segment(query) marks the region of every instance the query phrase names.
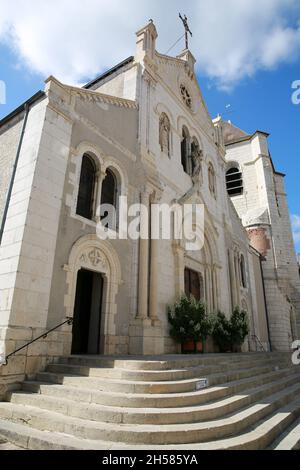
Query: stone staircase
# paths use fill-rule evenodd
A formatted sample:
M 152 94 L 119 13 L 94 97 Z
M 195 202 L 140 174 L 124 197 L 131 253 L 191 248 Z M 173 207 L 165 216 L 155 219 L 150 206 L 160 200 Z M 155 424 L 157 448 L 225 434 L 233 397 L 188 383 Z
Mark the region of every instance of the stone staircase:
M 300 438 L 300 366 L 292 366 L 290 353 L 255 353 L 255 354 L 188 356 L 166 356 L 159 358 L 118 358 L 87 356 L 75 356 L 60 358 L 57 363 L 49 365 L 45 372 L 38 373 L 34 381 L 25 381 L 20 390 L 9 394 L 6 402 L 0 402 L 0 437 L 17 446 L 30 449 L 95 449 L 115 450 L 142 449 L 147 450 L 160 449 L 171 450 L 234 449 L 299 448 Z M 209 385 L 202 389 L 206 379 Z

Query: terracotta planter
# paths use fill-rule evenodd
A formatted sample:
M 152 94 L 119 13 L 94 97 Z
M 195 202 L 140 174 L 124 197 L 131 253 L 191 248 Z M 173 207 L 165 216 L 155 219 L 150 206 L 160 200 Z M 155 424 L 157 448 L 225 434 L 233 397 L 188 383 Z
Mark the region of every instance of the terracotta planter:
M 182 354 L 197 354 L 202 353 L 204 352 L 203 341 L 201 340 L 198 341 L 190 340 L 181 344 L 181 350 Z

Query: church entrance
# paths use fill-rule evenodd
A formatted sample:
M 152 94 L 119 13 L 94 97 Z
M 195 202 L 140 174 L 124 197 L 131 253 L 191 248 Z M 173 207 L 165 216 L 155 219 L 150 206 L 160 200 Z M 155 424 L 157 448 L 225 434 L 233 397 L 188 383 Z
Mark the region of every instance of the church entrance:
M 203 282 L 202 275 L 190 269 L 186 268 L 185 271 L 184 275 L 185 285 L 185 293 L 188 298 L 193 297 L 198 301 L 203 300 L 204 296 L 203 287 Z
M 103 293 L 103 278 L 102 274 L 87 270 L 82 269 L 78 271 L 73 323 L 72 340 L 72 354 L 100 354 L 101 326 L 101 316 Z

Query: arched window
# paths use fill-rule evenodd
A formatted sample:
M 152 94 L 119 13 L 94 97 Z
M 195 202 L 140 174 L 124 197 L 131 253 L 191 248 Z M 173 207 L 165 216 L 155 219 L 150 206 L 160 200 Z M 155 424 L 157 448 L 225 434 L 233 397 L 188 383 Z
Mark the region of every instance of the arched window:
M 211 193 L 215 198 L 216 196 L 216 177 L 214 168 L 212 164 L 213 163 L 209 163 L 208 170 L 208 178 L 209 188 Z
M 244 288 L 248 287 L 247 286 L 246 275 L 245 261 L 245 257 L 244 259 L 243 253 L 240 258 L 240 265 L 241 283 Z
M 81 216 L 87 219 L 92 219 L 93 215 L 93 206 L 95 189 L 96 175 L 96 167 L 93 159 L 89 155 L 85 154 L 82 159 L 82 162 L 80 179 L 78 196 L 76 213 Z
M 107 222 L 105 225 L 106 228 L 115 229 L 116 227 L 116 222 L 117 200 L 117 181 L 115 176 L 113 172 L 109 169 L 107 169 L 105 178 L 104 179 L 102 185 L 101 202 L 101 206 L 106 205 L 112 206 L 110 211 L 106 210 L 101 212 L 101 220 L 108 218 Z
M 170 136 L 171 128 L 170 121 L 168 117 L 165 113 L 162 113 L 160 117 L 159 126 L 159 141 L 161 149 L 161 151 L 166 153 L 169 157 L 170 155 L 170 150 L 171 146 L 170 144 L 170 140 L 171 134 Z
M 242 195 L 243 193 L 243 181 L 242 174 L 239 168 L 235 166 L 229 169 L 226 174 L 226 185 L 228 194 L 232 197 L 235 196 Z
M 181 163 L 183 167 L 185 173 L 189 174 L 190 176 L 192 173 L 191 163 L 190 150 L 190 138 L 188 130 L 184 126 L 183 128 L 182 134 L 181 151 Z

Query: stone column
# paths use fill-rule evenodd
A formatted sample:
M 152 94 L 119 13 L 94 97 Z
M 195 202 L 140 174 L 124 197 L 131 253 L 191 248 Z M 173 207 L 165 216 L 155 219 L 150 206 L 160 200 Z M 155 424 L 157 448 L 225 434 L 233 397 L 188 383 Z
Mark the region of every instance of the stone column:
M 211 269 L 209 265 L 206 269 L 206 283 L 207 289 L 206 287 L 207 297 L 207 305 L 209 309 L 209 311 L 212 311 L 212 307 L 213 307 L 212 303 L 211 282 Z
M 176 274 L 175 272 L 176 278 L 176 287 L 175 285 L 176 297 L 180 298 L 179 297 L 185 292 L 184 277 L 184 271 L 185 267 L 184 258 L 185 250 L 178 242 L 174 242 L 173 245 L 173 251 L 175 256 Z
M 216 284 L 216 270 L 215 266 L 213 266 L 212 271 L 212 286 L 213 304 L 213 310 L 215 311 L 217 308 L 217 301 Z
M 219 273 L 218 271 L 219 267 L 216 267 L 215 270 L 215 284 L 216 302 L 216 308 L 218 311 L 219 307 Z
M 232 298 L 232 309 L 234 309 L 236 305 L 237 301 L 236 292 L 236 284 L 235 273 L 234 256 L 233 252 L 230 248 L 229 253 L 229 263 L 230 275 L 230 279 Z
M 233 307 L 240 306 L 240 281 L 239 260 L 239 256 L 237 252 L 235 254 L 235 264 L 236 282 L 236 291 L 237 301 L 235 306 Z
M 155 234 L 159 234 L 159 220 L 152 217 L 152 211 L 151 214 L 151 232 L 150 269 L 150 288 L 149 305 L 150 319 L 154 322 L 158 321 L 158 316 L 157 312 L 158 308 L 158 268 L 159 246 L 159 239 L 155 239 L 153 238 Z M 151 203 L 151 209 L 153 204 L 158 204 L 160 197 L 153 197 Z
M 205 300 L 206 306 L 209 311 L 209 303 L 208 290 L 208 286 L 207 271 L 207 267 L 205 264 L 204 275 L 204 284 Z
M 149 189 L 144 189 L 141 195 L 141 204 L 145 208 L 141 207 L 140 224 L 140 228 L 139 257 L 139 280 L 138 284 L 139 288 L 138 311 L 137 319 L 148 319 L 148 285 L 149 263 L 149 199 L 150 193 Z
M 106 172 L 99 170 L 96 175 L 97 181 L 96 188 L 95 203 L 95 207 L 94 214 L 95 212 L 94 222 L 99 223 L 101 219 L 100 214 L 101 199 L 102 193 L 102 185 L 104 180 L 106 176 Z

